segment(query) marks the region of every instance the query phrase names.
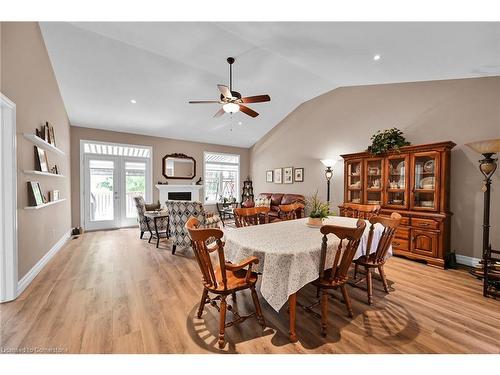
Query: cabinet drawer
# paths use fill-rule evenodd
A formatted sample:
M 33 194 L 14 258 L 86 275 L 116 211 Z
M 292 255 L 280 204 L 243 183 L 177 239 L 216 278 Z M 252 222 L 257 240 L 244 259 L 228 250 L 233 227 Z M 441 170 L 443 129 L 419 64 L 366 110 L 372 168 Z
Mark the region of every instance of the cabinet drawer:
M 396 229 L 395 237 L 401 239 L 409 239 L 410 229 L 411 228 L 405 227 L 401 227 L 401 226 Z
M 409 241 L 404 239 L 396 238 L 392 240 L 392 247 L 396 249 L 407 251 L 409 251 Z
M 410 223 L 410 219 L 407 217 L 402 217 L 400 221 L 400 225 L 409 225 Z
M 411 221 L 412 226 L 419 228 L 435 229 L 439 229 L 439 224 L 437 221 L 429 219 L 412 218 Z

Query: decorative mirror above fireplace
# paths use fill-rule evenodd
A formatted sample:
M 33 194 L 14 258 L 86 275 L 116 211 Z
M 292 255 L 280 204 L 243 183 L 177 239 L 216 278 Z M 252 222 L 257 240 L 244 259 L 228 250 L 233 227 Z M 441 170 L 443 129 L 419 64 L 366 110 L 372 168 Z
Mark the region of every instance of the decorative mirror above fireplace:
M 194 158 L 180 153 L 165 155 L 162 160 L 163 176 L 168 179 L 193 179 L 196 175 L 196 162 Z

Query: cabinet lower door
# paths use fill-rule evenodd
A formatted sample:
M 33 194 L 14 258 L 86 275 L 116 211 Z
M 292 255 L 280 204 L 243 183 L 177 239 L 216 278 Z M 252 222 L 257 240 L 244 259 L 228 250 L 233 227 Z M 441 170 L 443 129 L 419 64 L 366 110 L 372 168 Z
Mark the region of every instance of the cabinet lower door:
M 414 229 L 412 231 L 412 241 L 411 252 L 418 254 L 432 257 L 436 257 L 437 255 L 438 237 L 438 233 Z

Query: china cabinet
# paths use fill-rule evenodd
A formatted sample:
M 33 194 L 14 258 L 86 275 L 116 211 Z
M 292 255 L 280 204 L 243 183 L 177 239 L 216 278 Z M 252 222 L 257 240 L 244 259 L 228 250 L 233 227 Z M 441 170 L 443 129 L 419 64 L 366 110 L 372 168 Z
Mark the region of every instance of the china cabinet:
M 388 216 L 393 212 L 399 212 L 403 217 L 392 244 L 394 254 L 426 261 L 429 265 L 444 267 L 446 256 L 449 251 L 450 225 L 449 196 L 450 156 L 451 150 L 456 144 L 452 142 L 437 143 L 403 147 L 397 152 L 391 152 L 381 156 L 375 156 L 367 152 L 342 155 L 344 162 L 344 203 L 377 204 L 381 205 L 381 215 Z M 341 215 L 344 207 L 340 206 Z

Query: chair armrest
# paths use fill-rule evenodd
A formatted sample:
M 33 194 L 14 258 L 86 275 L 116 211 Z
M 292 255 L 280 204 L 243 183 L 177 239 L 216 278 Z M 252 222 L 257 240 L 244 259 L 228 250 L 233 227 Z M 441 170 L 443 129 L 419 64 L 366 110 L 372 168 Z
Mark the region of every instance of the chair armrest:
M 252 256 L 240 263 L 235 265 L 230 263 L 225 263 L 226 270 L 227 269 L 231 271 L 237 271 L 242 269 L 248 266 L 247 272 L 246 273 L 245 280 L 248 284 L 250 277 L 252 273 L 252 265 L 254 264 L 258 264 L 259 262 L 258 258 L 254 256 Z
M 226 268 L 232 271 L 237 271 L 246 267 L 246 266 L 259 263 L 259 259 L 257 257 L 253 256 L 252 256 L 243 261 L 238 264 L 227 263 L 225 264 Z

